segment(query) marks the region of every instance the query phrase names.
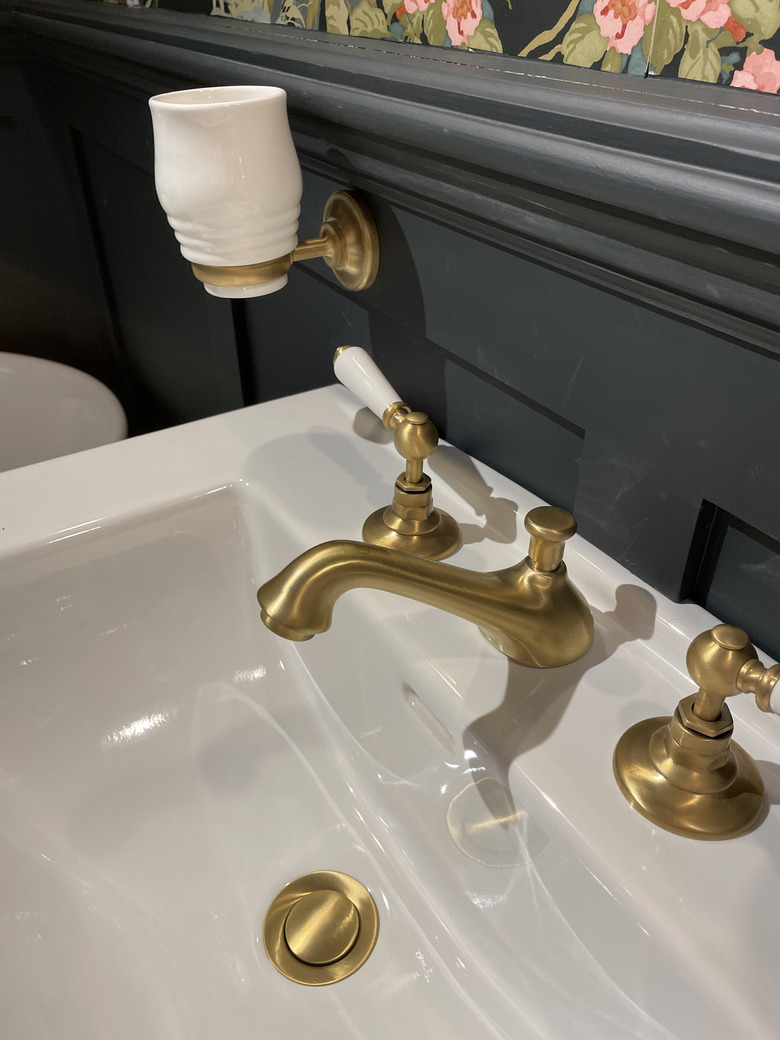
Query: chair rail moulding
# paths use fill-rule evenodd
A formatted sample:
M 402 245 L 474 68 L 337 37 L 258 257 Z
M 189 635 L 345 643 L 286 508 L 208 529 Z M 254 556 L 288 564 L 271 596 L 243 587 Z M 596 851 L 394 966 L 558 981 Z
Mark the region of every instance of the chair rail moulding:
M 47 61 L 133 92 L 154 92 L 179 86 L 264 83 L 287 90 L 292 127 L 303 168 L 339 179 L 347 166 L 355 186 L 469 234 L 772 353 L 780 352 L 777 261 L 780 235 L 780 97 L 683 81 L 620 77 L 493 54 L 427 48 L 140 8 L 134 9 L 79 0 L 0 0 L 0 24 L 11 31 L 21 60 Z

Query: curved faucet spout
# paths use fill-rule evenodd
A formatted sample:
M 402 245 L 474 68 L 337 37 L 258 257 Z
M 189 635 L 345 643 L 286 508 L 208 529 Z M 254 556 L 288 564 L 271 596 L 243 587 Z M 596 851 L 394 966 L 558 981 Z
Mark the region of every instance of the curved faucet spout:
M 516 661 L 537 667 L 550 667 L 574 662 L 588 650 L 593 640 L 593 619 L 586 601 L 568 578 L 565 565 L 558 558 L 553 569 L 546 570 L 534 565 L 533 555 L 512 568 L 483 574 L 447 564 L 412 557 L 397 550 L 351 541 L 330 541 L 306 551 L 260 588 L 257 595 L 265 625 L 274 633 L 299 642 L 329 629 L 335 600 L 350 589 L 362 587 L 388 591 L 441 609 L 477 624 L 491 643 Z

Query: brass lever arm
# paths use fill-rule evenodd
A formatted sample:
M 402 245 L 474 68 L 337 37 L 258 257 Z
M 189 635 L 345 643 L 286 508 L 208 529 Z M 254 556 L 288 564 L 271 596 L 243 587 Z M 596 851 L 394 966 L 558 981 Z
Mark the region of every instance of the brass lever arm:
M 769 713 L 780 714 L 780 707 L 773 705 L 771 699 L 775 686 L 780 678 L 780 664 L 769 667 L 763 667 L 757 659 L 748 662 L 744 665 L 737 679 L 737 687 L 740 691 L 753 694 L 756 699 L 756 703 L 760 710 Z
M 719 625 L 695 638 L 689 648 L 686 661 L 689 673 L 700 689 L 692 705 L 693 714 L 702 721 L 713 722 L 721 718 L 726 698 L 743 692 L 755 695 L 758 707 L 764 712 L 772 712 L 771 695 L 780 676 L 780 665 L 765 668 L 758 659 L 756 650 L 743 630 L 732 625 Z

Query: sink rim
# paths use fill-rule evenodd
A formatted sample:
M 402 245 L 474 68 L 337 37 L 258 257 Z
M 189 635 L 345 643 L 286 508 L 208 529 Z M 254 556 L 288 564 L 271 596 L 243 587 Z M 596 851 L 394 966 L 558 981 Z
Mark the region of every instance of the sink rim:
M 261 450 L 273 454 L 278 438 L 301 434 L 289 400 L 259 406 L 101 448 L 82 456 L 67 456 L 32 468 L 0 474 L 0 501 L 5 502 L 0 534 L 0 588 L 3 564 L 18 559 L 18 553 L 48 552 L 62 542 L 148 515 L 163 506 L 171 509 L 230 487 L 234 488 L 248 523 L 264 492 L 253 461 Z M 613 607 L 615 586 L 627 582 L 651 592 L 661 612 L 648 654 L 667 661 L 666 668 L 677 672 L 681 685 L 689 682 L 684 671 L 684 649 L 690 639 L 717 620 L 699 607 L 671 603 L 576 536 L 567 549 L 567 563 L 574 579 L 597 609 L 607 613 Z M 314 430 L 337 431 L 351 447 L 357 406 L 341 387 L 304 394 L 297 400 Z M 707 864 L 707 858 L 683 839 L 654 833 L 646 821 L 623 805 L 617 810 L 619 793 L 615 787 L 613 809 L 630 840 L 646 850 L 659 842 L 674 861 Z M 735 705 L 739 741 L 777 750 L 777 725 L 750 706 Z M 501 566 L 523 549 L 521 540 L 513 546 L 487 541 L 465 546 L 453 562 L 467 566 Z M 362 522 L 362 504 L 350 504 L 340 515 L 303 521 L 291 538 L 305 541 L 319 523 L 323 541 L 332 535 L 356 536 L 343 528 L 348 514 L 357 526 Z M 496 495 L 518 499 L 523 512 L 540 501 L 484 466 L 473 464 Z M 762 851 L 771 837 L 778 844 L 774 826 L 739 839 L 715 858 L 722 864 L 741 862 L 741 848 Z M 378 471 L 392 473 L 397 466 L 388 447 L 357 445 Z M 525 780 L 543 788 L 554 762 L 539 773 L 541 754 L 516 768 Z M 438 496 L 450 512 L 463 516 L 468 504 L 445 486 Z M 664 711 L 649 710 L 645 714 L 670 714 L 676 701 L 663 702 Z M 52 503 L 60 520 L 52 531 Z M 380 483 L 366 493 L 387 493 Z M 154 463 L 164 455 L 165 467 Z

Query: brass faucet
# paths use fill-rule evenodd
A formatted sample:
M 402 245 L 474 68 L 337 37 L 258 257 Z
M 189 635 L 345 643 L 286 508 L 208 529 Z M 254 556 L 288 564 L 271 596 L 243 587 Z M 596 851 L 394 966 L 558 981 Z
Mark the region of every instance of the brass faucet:
M 673 717 L 649 718 L 634 725 L 621 736 L 614 753 L 614 772 L 621 791 L 634 808 L 657 825 L 679 835 L 708 840 L 731 838 L 750 830 L 762 812 L 765 787 L 755 761 L 731 739 L 734 721 L 725 699 L 743 692 L 753 694 L 761 711 L 772 712 L 771 696 L 780 676 L 780 664 L 765 668 L 760 662 L 744 630 L 730 625 L 719 625 L 693 639 L 685 663 L 699 691 L 680 700 Z
M 357 587 L 375 588 L 423 602 L 476 623 L 489 641 L 510 658 L 533 667 L 555 667 L 579 659 L 592 645 L 594 627 L 591 612 L 583 596 L 569 580 L 563 558 L 563 543 L 576 532 L 576 522 L 568 511 L 553 507 L 538 507 L 527 514 L 524 525 L 531 536 L 528 557 L 515 566 L 500 571 L 480 573 L 430 560 L 417 558 L 392 549 L 350 541 L 329 541 L 305 552 L 259 589 L 257 596 L 265 625 L 275 634 L 300 642 L 329 629 L 334 602 L 346 591 Z

